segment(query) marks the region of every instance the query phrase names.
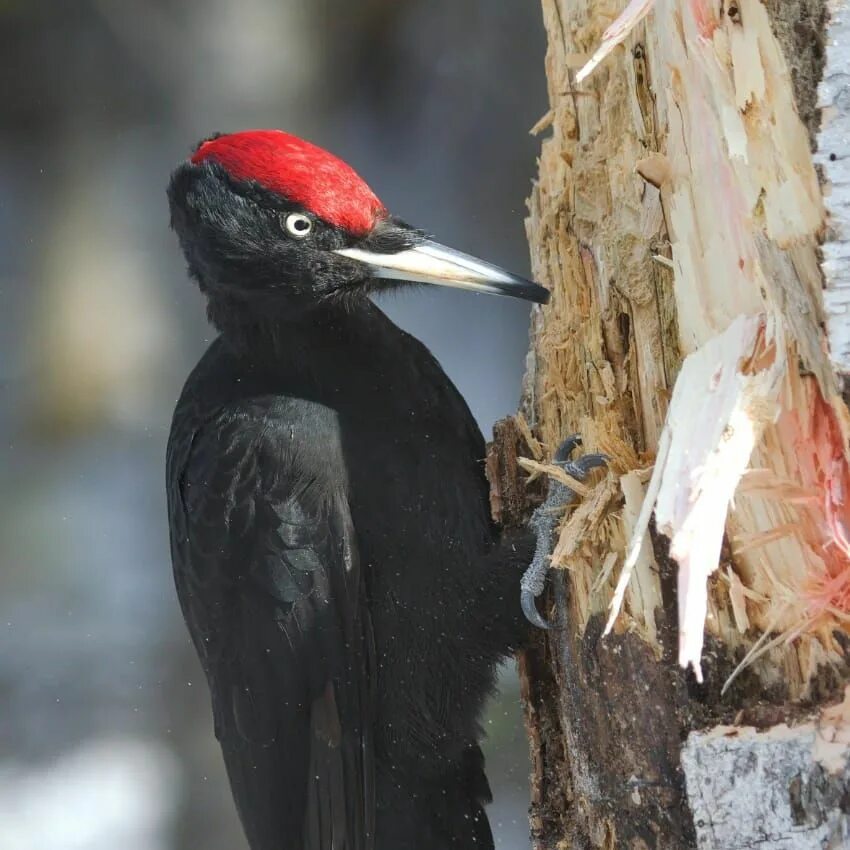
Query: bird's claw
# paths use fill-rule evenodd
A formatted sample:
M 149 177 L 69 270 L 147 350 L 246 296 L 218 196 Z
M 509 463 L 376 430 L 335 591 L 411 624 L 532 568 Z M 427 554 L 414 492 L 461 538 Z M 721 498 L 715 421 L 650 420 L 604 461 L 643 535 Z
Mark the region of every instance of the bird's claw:
M 554 626 L 540 614 L 536 606 L 536 596 L 531 590 L 521 589 L 521 605 L 523 613 L 528 621 L 533 625 L 544 630 L 550 630 Z
M 572 477 L 582 481 L 591 469 L 607 465 L 608 459 L 606 455 L 598 453 L 594 453 L 583 456 L 575 461 L 569 460 L 558 464 Z M 569 488 L 567 488 L 574 497 L 574 492 Z
M 574 450 L 578 447 L 582 445 L 582 437 L 578 434 L 573 434 L 564 440 L 559 446 L 555 452 L 553 458 L 553 463 L 557 464 L 561 464 L 569 461 Z
M 533 513 L 530 524 L 537 538 L 534 556 L 521 581 L 521 608 L 527 620 L 536 627 L 547 630 L 554 626 L 539 613 L 535 601 L 543 592 L 548 571 L 554 533 L 557 523 L 556 510 L 571 503 L 576 497 L 576 492 L 563 483 L 551 480 L 546 501 Z M 582 443 L 580 435 L 570 435 L 558 448 L 552 461 L 575 479 L 582 481 L 590 470 L 607 464 L 608 457 L 599 453 L 584 455 L 573 462 L 571 454 Z

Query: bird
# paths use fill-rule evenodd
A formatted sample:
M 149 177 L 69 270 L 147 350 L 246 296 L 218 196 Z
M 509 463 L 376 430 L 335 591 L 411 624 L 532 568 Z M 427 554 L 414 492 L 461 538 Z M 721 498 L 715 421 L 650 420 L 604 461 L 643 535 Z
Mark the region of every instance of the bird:
M 519 583 L 535 549 L 533 533 L 504 533 L 491 519 L 484 465 L 485 441 L 463 398 L 427 348 L 387 318 L 370 296 L 407 285 L 434 284 L 546 303 L 549 291 L 531 281 L 434 241 L 390 213 L 355 170 L 328 151 L 281 130 L 248 130 L 208 136 L 173 170 L 167 190 L 172 226 L 217 334 L 187 380 L 174 411 L 167 452 L 167 498 L 173 572 L 182 612 L 209 686 L 214 724 L 237 810 L 251 850 L 433 850 L 494 847 L 484 807 L 491 798 L 480 747 L 482 710 L 495 685 L 497 665 L 528 639 L 528 623 L 520 605 Z

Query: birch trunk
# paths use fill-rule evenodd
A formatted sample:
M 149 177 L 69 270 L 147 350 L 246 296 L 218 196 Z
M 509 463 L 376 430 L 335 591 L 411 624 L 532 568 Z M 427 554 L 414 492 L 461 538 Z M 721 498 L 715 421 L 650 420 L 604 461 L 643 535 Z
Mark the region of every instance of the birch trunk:
M 841 394 L 850 359 L 848 118 L 850 102 L 850 9 L 818 0 L 634 0 L 624 9 L 623 0 L 543 0 L 551 109 L 534 130 L 545 134 L 527 224 L 535 278 L 552 289 L 551 303 L 535 312 L 523 415 L 514 429 L 502 429 L 495 452 L 507 467 L 517 447 L 535 476 L 564 436 L 579 432 L 586 450 L 607 452 L 611 470 L 590 480 L 581 505 L 565 518 L 553 556 L 556 572 L 541 608 L 559 625 L 520 660 L 533 760 L 531 825 L 536 848 L 810 848 L 850 846 L 850 696 L 842 702 L 850 648 L 850 418 Z M 494 505 L 505 501 L 494 478 Z

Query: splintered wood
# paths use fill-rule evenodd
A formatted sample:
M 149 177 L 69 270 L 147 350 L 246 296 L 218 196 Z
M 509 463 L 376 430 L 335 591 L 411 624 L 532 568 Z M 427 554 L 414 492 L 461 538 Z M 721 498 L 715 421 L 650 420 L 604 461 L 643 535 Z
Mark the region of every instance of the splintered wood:
M 698 681 L 702 681 L 700 662 L 704 624 L 708 610 L 707 578 L 718 567 L 728 507 L 764 427 L 776 419 L 779 384 L 784 371 L 784 360 L 776 357 L 776 344 L 766 342 L 766 331 L 761 318 L 740 316 L 724 332 L 687 357 L 678 378 L 659 445 L 654 470 L 615 593 L 606 632 L 610 631 L 622 604 L 631 573 L 645 545 L 644 538 L 654 509 L 657 528 L 670 538 L 670 554 L 678 563 L 678 614 L 679 662 L 682 666 L 693 665 Z M 759 363 L 756 369 L 747 366 L 754 360 Z M 752 357 L 761 348 L 762 356 Z
M 830 358 L 843 363 L 850 333 L 839 321 L 846 241 L 826 252 L 831 288 L 830 312 L 824 308 L 818 246 L 827 217 L 806 130 L 798 116 L 786 58 L 766 6 L 757 0 L 631 0 L 543 0 L 549 45 L 546 64 L 552 108 L 537 129 L 547 129 L 527 222 L 535 277 L 553 289 L 549 306 L 534 312 L 534 357 L 526 393 L 541 438 L 550 451 L 570 432 L 581 432 L 586 449 L 616 456 L 608 483 L 590 485 L 608 511 L 566 519 L 554 559 L 566 567 L 578 629 L 614 601 L 610 629 L 637 632 L 660 657 L 662 649 L 655 624 L 662 590 L 646 532 L 652 510 L 678 565 L 679 659 L 700 674 L 704 627 L 725 646 L 733 666 L 743 658 L 766 684 L 780 685 L 787 699 L 804 697 L 822 665 L 842 663 L 841 637 L 850 625 L 850 483 L 847 460 L 848 416 Z M 653 464 L 657 463 L 645 494 L 634 472 Z M 828 95 L 837 99 L 837 76 Z

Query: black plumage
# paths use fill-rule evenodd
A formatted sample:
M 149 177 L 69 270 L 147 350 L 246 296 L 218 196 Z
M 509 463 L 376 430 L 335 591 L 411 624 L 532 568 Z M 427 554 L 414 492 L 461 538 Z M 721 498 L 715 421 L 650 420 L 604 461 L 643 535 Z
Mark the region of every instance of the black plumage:
M 220 333 L 189 378 L 175 411 L 168 451 L 167 485 L 174 574 L 184 615 L 209 682 L 215 724 L 236 803 L 252 850 L 433 850 L 494 846 L 483 807 L 490 797 L 479 744 L 481 708 L 493 688 L 496 664 L 521 643 L 527 628 L 519 607 L 519 578 L 533 547 L 528 536 L 504 541 L 491 521 L 483 465 L 485 443 L 462 398 L 426 348 L 391 322 L 365 295 L 376 282 L 369 269 L 334 250 L 351 247 L 391 256 L 423 242 L 422 234 L 382 215 L 367 234 L 353 234 L 325 221 L 314 211 L 252 181 L 236 180 L 213 158 L 179 167 L 169 188 L 173 224 Z M 310 219 L 308 239 L 291 238 L 281 226 L 281 215 L 293 209 Z

